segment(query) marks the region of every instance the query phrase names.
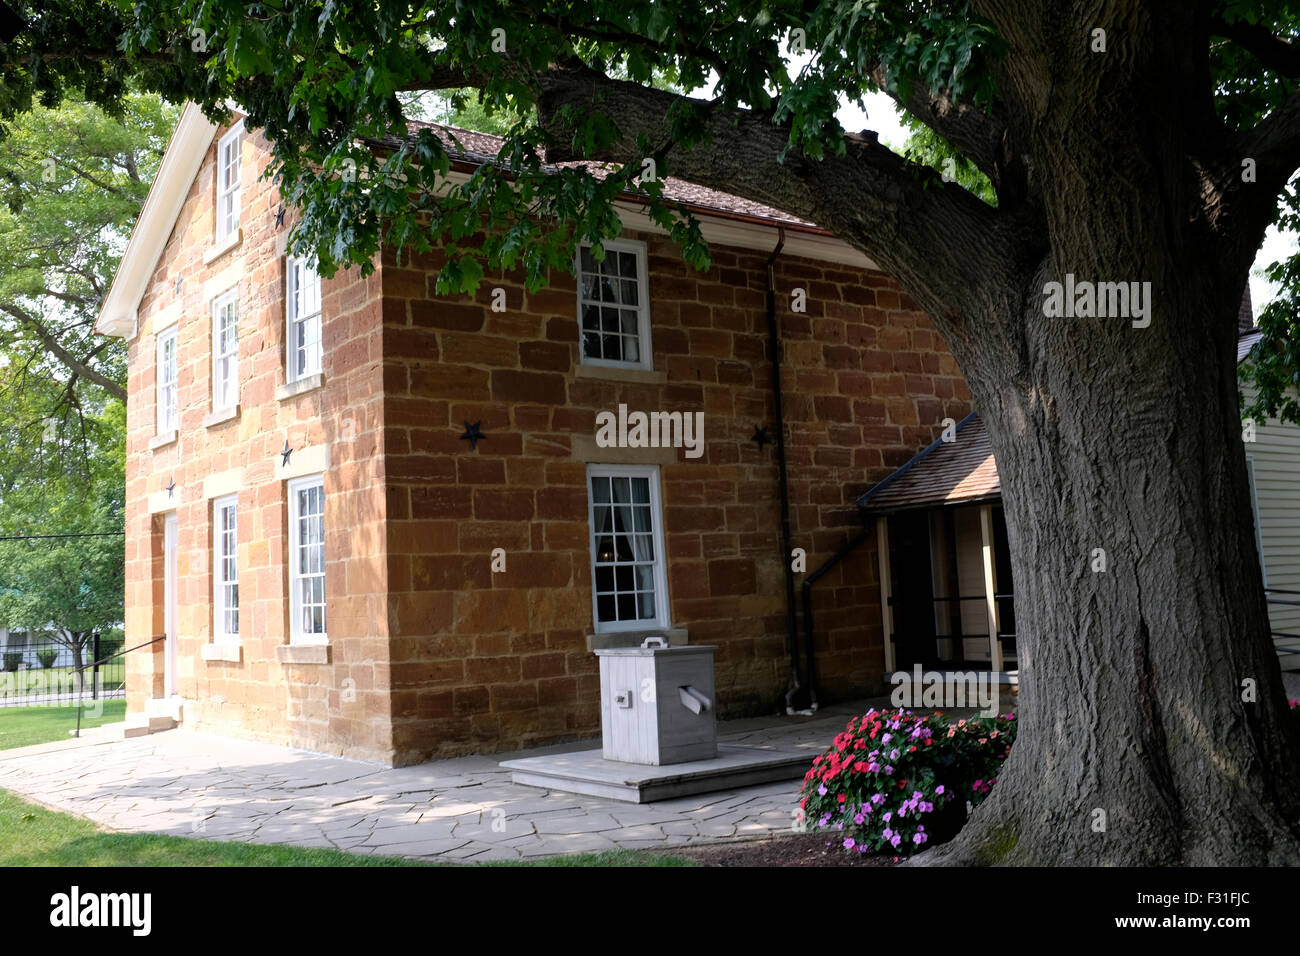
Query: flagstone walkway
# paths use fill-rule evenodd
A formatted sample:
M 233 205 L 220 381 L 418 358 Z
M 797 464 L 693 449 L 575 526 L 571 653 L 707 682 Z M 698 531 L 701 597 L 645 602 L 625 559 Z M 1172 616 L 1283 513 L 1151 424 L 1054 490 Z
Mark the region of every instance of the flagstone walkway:
M 556 854 L 622 849 L 655 849 L 757 837 L 793 831 L 799 780 L 637 805 L 517 785 L 497 765 L 505 758 L 597 748 L 596 740 L 516 753 L 458 758 L 397 769 L 182 729 L 126 740 L 109 728 L 99 728 L 82 740 L 0 752 L 0 787 L 119 830 L 267 844 L 278 843 L 451 862 L 509 860 Z M 854 714 L 865 711 L 869 702 L 825 708 L 812 717 L 764 718 L 720 724 L 720 740 L 749 746 L 807 750 L 810 762 Z

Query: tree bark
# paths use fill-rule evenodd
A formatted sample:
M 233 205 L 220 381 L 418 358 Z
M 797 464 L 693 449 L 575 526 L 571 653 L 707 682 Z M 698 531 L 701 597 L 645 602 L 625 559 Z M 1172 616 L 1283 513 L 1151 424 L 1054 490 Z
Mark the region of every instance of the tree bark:
M 1111 20 L 1110 60 L 1093 59 L 1076 29 L 1061 37 L 1045 22 L 1032 49 L 1052 51 L 1050 71 L 1012 55 L 1007 67 L 1023 102 L 1039 105 L 1017 121 L 1042 190 L 1052 248 L 1017 284 L 1004 290 L 1002 312 L 970 323 L 984 334 L 948 338 L 988 427 L 1001 479 L 1012 559 L 1021 674 L 1017 742 L 993 792 L 955 841 L 918 858 L 919 863 L 1070 865 L 1298 865 L 1300 859 L 1300 733 L 1287 710 L 1254 541 L 1236 377 L 1236 315 L 1257 236 L 1239 221 L 1227 226 L 1207 201 L 1204 178 L 1189 158 L 1199 151 L 1178 85 L 1194 68 L 1182 60 L 1193 25 L 1171 18 L 1154 25 L 1136 11 L 1126 20 Z M 1048 318 L 1044 313 L 1044 284 L 1069 274 L 1086 281 L 1150 282 L 1150 326 L 1137 329 L 1129 318 Z M 1034 15 L 1014 10 L 1020 28 L 1033 27 Z M 1050 96 L 1034 94 L 1050 78 Z

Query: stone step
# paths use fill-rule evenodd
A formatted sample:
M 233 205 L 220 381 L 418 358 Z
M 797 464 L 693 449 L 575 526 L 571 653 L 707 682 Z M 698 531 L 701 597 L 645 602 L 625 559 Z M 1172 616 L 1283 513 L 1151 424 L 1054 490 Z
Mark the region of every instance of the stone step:
M 717 758 L 658 766 L 604 760 L 600 749 L 502 761 L 500 767 L 511 770 L 513 783 L 636 803 L 644 803 L 721 790 L 801 778 L 809 767 L 815 754 L 809 752 L 774 750 L 719 743 Z

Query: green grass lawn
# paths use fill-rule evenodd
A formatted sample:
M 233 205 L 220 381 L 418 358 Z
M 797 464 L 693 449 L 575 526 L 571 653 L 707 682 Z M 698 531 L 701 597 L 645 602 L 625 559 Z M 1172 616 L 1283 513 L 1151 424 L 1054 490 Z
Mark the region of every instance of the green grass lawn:
M 0 750 L 4 750 L 68 738 L 77 725 L 77 705 L 62 706 L 0 707 Z M 91 708 L 83 708 L 81 723 L 83 729 L 124 720 L 125 700 L 117 699 L 102 702 L 103 714 L 98 717 L 89 716 L 95 711 Z
M 145 834 L 130 834 L 107 831 L 87 820 L 41 807 L 0 789 L 0 866 L 348 866 L 353 867 L 418 866 L 423 864 L 401 858 L 355 855 L 329 849 L 311 849 L 282 845 L 257 845 Z M 693 862 L 678 857 L 656 856 L 636 851 L 615 852 L 554 857 L 530 861 L 483 865 L 584 867 L 595 866 L 694 866 Z
M 38 693 L 75 693 L 78 686 L 72 667 L 56 667 L 52 668 L 31 668 L 21 671 L 0 671 L 0 698 L 23 696 Z M 125 664 L 120 659 L 101 666 L 99 680 L 103 689 L 108 690 L 120 689 L 124 682 Z M 88 669 L 85 673 L 87 689 L 94 679 L 93 671 Z

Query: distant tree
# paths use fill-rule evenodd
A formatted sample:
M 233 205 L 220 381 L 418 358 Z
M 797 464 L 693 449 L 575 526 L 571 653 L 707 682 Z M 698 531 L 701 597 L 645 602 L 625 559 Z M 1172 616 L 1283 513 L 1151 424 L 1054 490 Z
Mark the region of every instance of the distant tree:
M 112 117 L 97 105 L 72 98 L 54 108 L 36 107 L 10 119 L 0 143 L 0 362 L 18 371 L 7 382 L 8 389 L 24 389 L 53 380 L 59 383 L 41 417 L 74 423 L 78 415 L 99 412 L 106 396 L 125 401 L 125 347 L 121 340 L 94 336 L 93 324 L 162 155 L 178 111 L 153 95 L 129 95 L 122 100 L 120 117 Z
M 44 441 L 32 442 L 33 430 L 17 426 L 38 412 L 23 407 L 22 399 L 38 407 L 50 396 L 31 387 L 17 392 L 13 403 L 0 402 L 0 539 L 0 575 L 0 625 L 48 631 L 51 639 L 69 649 L 76 666 L 88 662 L 87 652 L 96 631 L 112 628 L 124 619 L 124 458 L 125 406 L 116 400 L 108 401 L 103 411 L 82 417 L 77 436 L 50 430 L 43 435 Z M 12 368 L 0 370 L 0 396 L 6 393 L 6 380 L 16 374 Z M 40 537 L 53 534 L 94 535 L 62 538 Z

